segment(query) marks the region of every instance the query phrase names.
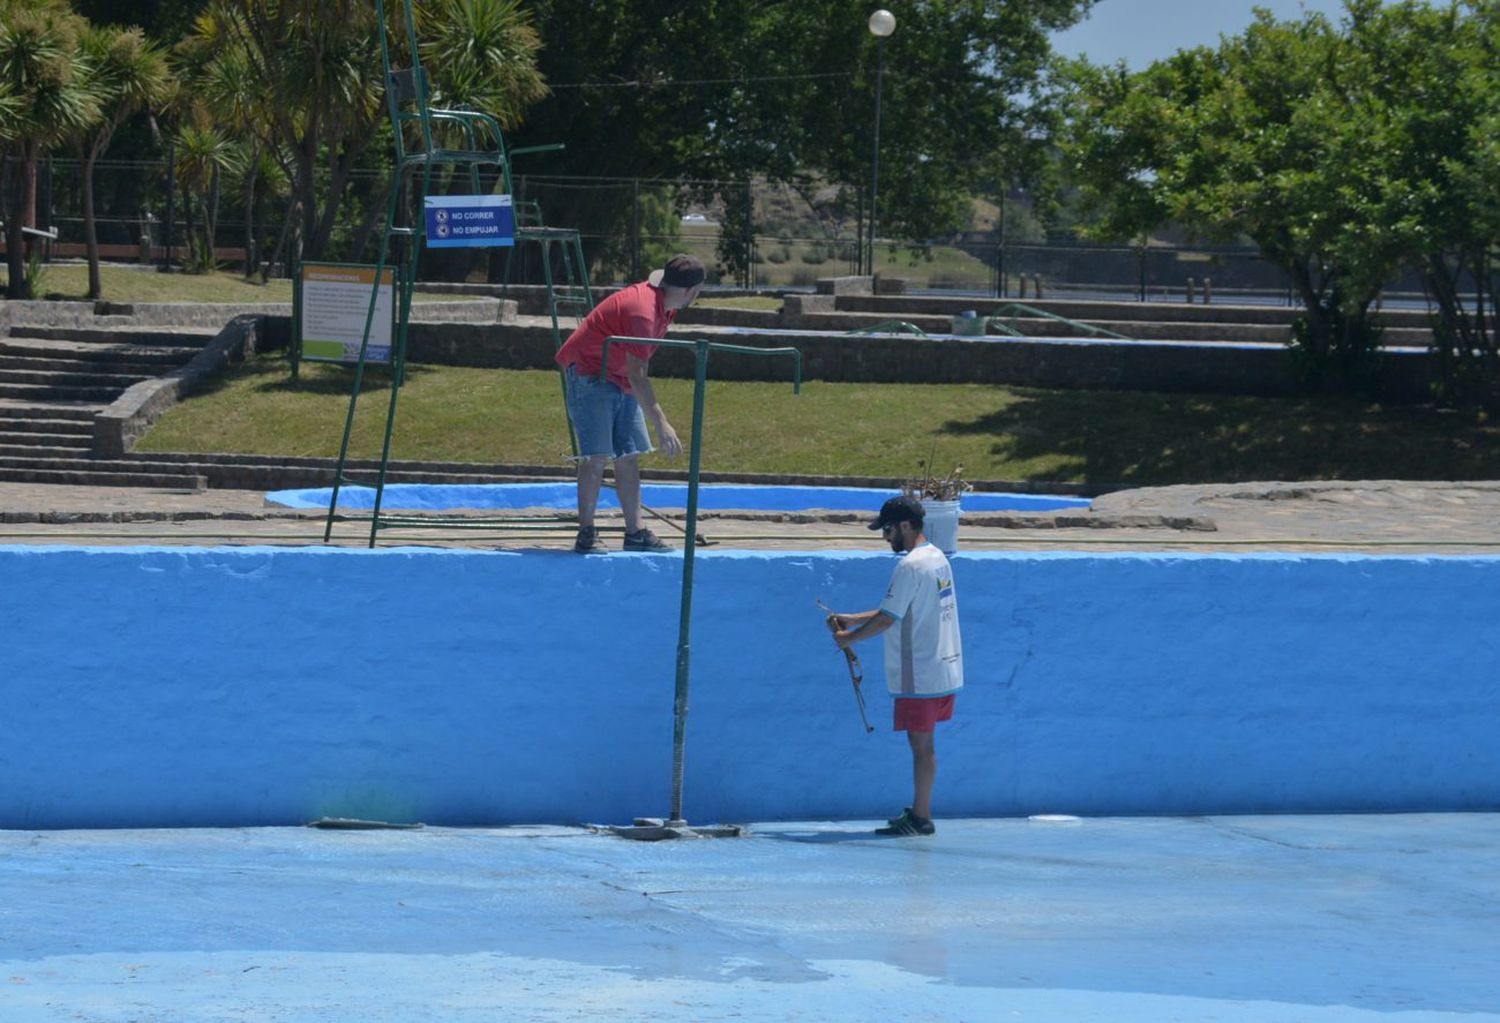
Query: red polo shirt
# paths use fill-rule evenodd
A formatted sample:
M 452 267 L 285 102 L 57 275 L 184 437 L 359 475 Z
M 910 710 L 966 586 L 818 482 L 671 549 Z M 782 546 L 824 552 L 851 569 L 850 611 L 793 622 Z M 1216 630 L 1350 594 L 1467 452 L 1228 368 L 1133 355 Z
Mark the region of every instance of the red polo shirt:
M 661 339 L 677 314 L 663 309 L 662 292 L 647 282 L 641 282 L 616 292 L 594 308 L 558 351 L 555 360 L 562 367 L 573 366 L 580 376 L 598 376 L 603 343 L 606 338 L 623 336 Z M 607 378 L 628 394 L 631 388 L 626 371 L 627 355 L 648 361 L 657 349 L 657 345 L 615 342 L 610 345 Z

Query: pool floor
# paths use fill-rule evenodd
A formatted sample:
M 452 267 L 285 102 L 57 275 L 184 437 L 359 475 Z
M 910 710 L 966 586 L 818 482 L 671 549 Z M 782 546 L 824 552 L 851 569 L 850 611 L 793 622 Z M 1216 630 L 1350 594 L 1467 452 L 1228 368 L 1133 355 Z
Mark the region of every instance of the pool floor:
M 869 821 L 764 823 L 744 838 L 636 844 L 574 828 L 336 832 L 299 828 L 136 831 L 0 832 L 0 899 L 9 925 L 0 929 L 0 1017 L 8 1023 L 271 1020 L 281 1023 L 492 1023 L 496 1020 L 906 1020 L 1296 1023 L 1499 1022 L 1500 886 L 1490 861 L 1500 840 L 1500 814 L 1434 815 L 1087 819 L 1073 823 L 942 819 L 933 839 L 874 839 Z

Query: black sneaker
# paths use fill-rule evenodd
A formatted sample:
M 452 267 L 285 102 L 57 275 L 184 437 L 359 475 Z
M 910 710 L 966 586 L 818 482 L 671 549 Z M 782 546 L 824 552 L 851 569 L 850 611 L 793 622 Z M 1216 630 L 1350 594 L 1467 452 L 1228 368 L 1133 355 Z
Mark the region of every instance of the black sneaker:
M 907 808 L 901 816 L 891 821 L 888 827 L 874 829 L 877 835 L 906 837 L 917 836 L 929 836 L 935 834 L 935 826 L 931 819 L 918 817 Z
M 627 532 L 624 537 L 623 547 L 624 551 L 649 552 L 666 552 L 672 549 L 646 527 L 634 532 Z
M 575 541 L 574 552 L 582 554 L 601 554 L 608 553 L 608 548 L 603 541 L 595 527 L 580 527 Z

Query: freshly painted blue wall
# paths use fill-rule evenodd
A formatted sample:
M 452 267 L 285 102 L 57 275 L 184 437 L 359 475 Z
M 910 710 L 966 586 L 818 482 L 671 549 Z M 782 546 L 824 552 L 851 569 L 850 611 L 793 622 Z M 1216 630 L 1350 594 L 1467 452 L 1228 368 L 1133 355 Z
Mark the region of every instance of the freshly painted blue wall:
M 404 550 L 0 547 L 0 828 L 285 824 L 327 815 L 446 823 L 621 821 L 668 812 L 680 557 Z M 955 559 L 968 677 L 954 722 L 939 729 L 938 814 L 1114 814 L 1496 808 L 1500 803 L 1500 559 L 1476 557 L 962 554 Z M 895 560 L 880 553 L 699 553 L 684 807 L 690 821 L 885 816 L 909 801 L 910 763 L 903 736 L 891 734 L 878 642 L 862 648 L 874 736 L 861 731 L 844 669 L 813 600 L 852 610 L 874 606 Z

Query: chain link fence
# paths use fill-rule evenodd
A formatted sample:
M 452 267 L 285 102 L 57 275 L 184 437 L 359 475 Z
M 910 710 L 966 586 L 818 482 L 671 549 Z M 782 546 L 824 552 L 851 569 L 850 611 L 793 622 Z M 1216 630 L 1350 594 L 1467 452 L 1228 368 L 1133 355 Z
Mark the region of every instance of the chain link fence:
M 861 199 L 832 188 L 803 188 L 742 181 L 650 181 L 642 179 L 520 175 L 513 181 L 516 201 L 537 204 L 547 224 L 579 228 L 595 284 L 639 280 L 675 252 L 689 251 L 719 270 L 712 283 L 747 289 L 812 289 L 819 279 L 856 274 L 865 269 L 858 240 L 866 229 Z M 904 281 L 905 289 L 1018 299 L 1062 298 L 1297 305 L 1285 274 L 1249 247 L 1152 244 L 1141 246 L 1088 244 L 1068 238 L 1045 238 L 1014 205 L 979 228 L 943 238 L 912 241 L 882 237 L 874 248 L 875 271 Z M 205 255 L 204 218 L 211 211 L 215 218 L 213 262 L 227 269 L 244 269 L 248 251 L 271 276 L 283 276 L 298 252 L 298 222 L 289 223 L 287 195 L 266 181 L 251 206 L 240 183 L 225 175 L 215 196 L 172 188 L 166 161 L 103 161 L 95 169 L 96 230 L 104 261 L 161 263 L 169 257 L 180 263 Z M 58 232 L 56 241 L 44 243 L 47 260 L 84 258 L 82 170 L 77 160 L 54 158 L 42 164 L 37 191 L 37 227 Z M 373 263 L 379 232 L 367 229 L 383 206 L 387 174 L 376 167 L 355 174 L 341 224 L 323 258 Z M 450 250 L 424 259 L 423 277 L 477 281 L 540 279 L 535 252 L 517 251 L 513 266 L 493 252 Z M 1392 281 L 1386 302 L 1426 304 L 1420 281 L 1408 275 Z

